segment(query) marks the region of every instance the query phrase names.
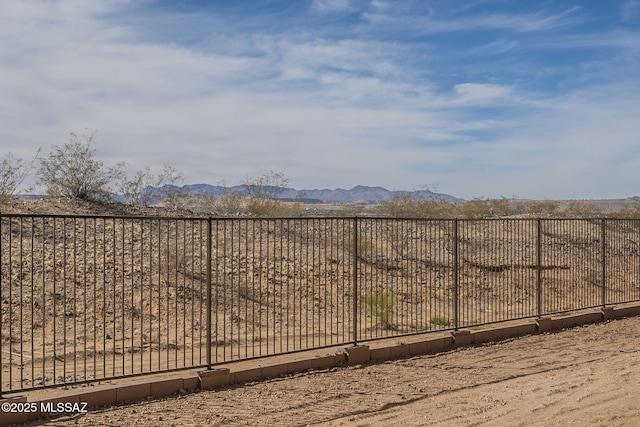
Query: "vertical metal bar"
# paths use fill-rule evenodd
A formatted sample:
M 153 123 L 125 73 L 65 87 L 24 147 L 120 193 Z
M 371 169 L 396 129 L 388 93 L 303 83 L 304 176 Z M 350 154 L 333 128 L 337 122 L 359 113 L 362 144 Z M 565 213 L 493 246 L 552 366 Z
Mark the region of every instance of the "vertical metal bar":
M 358 218 L 357 216 L 353 218 L 353 263 L 352 267 L 353 281 L 353 303 L 352 312 L 353 320 L 352 318 L 353 328 L 353 342 L 354 346 L 357 345 L 358 339 L 358 309 L 357 311 L 358 303 L 358 236 Z
M 212 369 L 212 357 L 211 353 L 212 349 L 212 282 L 211 278 L 212 274 L 212 220 L 210 216 L 207 220 L 207 241 L 206 245 L 207 255 L 207 270 L 206 275 L 207 297 L 206 305 L 207 315 L 206 319 L 207 323 L 207 338 L 206 336 L 207 344 L 206 357 L 207 369 Z
M 216 306 L 215 327 L 216 341 L 218 342 L 222 341 L 223 356 L 222 360 L 226 360 L 226 347 L 224 343 L 226 339 L 226 294 L 223 288 L 222 295 L 220 297 L 220 286 L 221 280 L 224 281 L 224 278 L 220 279 L 219 259 L 222 259 L 222 274 L 225 275 L 225 269 L 224 265 L 226 257 L 226 227 L 227 221 L 223 219 L 222 226 L 222 247 L 220 247 L 220 221 L 216 220 L 215 252 L 217 261 L 216 262 L 216 271 L 215 275 L 216 287 L 215 294 Z M 220 317 L 218 313 L 221 298 L 222 298 L 222 322 L 220 322 Z M 216 352 L 215 359 L 217 363 L 219 358 L 217 348 L 218 344 L 216 344 Z M 222 329 L 222 338 L 221 340 L 219 330 Z M 220 257 L 220 253 L 222 250 L 222 257 Z M 210 332 L 214 333 L 213 328 Z M 213 307 L 212 307 L 210 312 L 212 313 Z M 210 275 L 213 275 L 212 270 Z
M 454 263 L 453 267 L 454 277 L 454 330 L 458 331 L 459 325 L 459 273 L 458 269 L 459 265 L 458 228 L 458 218 L 454 219 L 453 242 L 454 244 L 453 249 Z
M 93 314 L 94 312 L 93 321 L 93 378 L 95 379 L 97 375 L 97 323 L 97 272 L 98 268 L 97 255 L 97 248 L 98 244 L 97 237 L 97 222 L 96 218 L 93 218 L 93 256 L 92 260 L 93 264 Z M 43 223 L 43 250 L 44 248 L 44 221 Z M 45 277 L 43 268 L 43 289 L 44 287 L 44 281 Z M 44 304 L 44 294 L 43 296 L 43 306 Z M 43 256 L 43 263 L 44 261 L 44 254 Z
M 131 285 L 131 298 L 130 303 L 132 308 L 131 323 L 131 331 L 132 329 L 130 346 L 131 350 L 131 373 L 133 373 L 135 369 L 135 334 L 132 332 L 136 330 L 135 323 L 135 314 L 134 307 L 136 306 L 135 301 L 135 267 L 135 242 L 139 240 L 135 235 L 136 233 L 135 228 L 136 220 L 131 220 L 130 223 L 131 224 L 130 228 L 131 232 L 130 237 L 130 253 Z M 139 262 L 141 272 L 144 270 L 143 263 Z M 144 284 L 141 278 L 140 286 L 141 290 Z M 141 326 L 140 331 L 140 335 L 142 335 L 143 328 Z M 142 354 L 142 345 L 139 350 Z M 142 306 L 142 299 L 141 304 Z
M 251 298 L 251 318 L 253 323 L 252 328 L 254 330 L 252 350 L 252 357 L 255 357 L 256 353 L 256 343 L 258 343 L 258 354 L 261 354 L 261 341 L 256 341 L 255 331 L 257 325 L 261 323 L 256 320 L 256 265 L 256 253 L 255 224 L 257 220 L 254 219 L 250 222 L 251 226 L 251 257 L 248 255 L 249 251 L 249 242 L 247 242 L 245 252 L 247 261 L 247 271 L 249 271 L 248 267 L 249 265 L 249 259 L 251 259 L 251 288 L 248 292 Z M 249 222 L 246 228 L 246 238 L 249 239 Z M 248 320 L 245 325 L 245 333 L 248 337 Z M 261 326 L 258 330 L 258 335 L 261 336 Z M 261 295 L 257 301 L 262 302 Z M 247 286 L 249 286 L 249 278 L 247 278 Z M 247 318 L 249 317 L 247 313 Z
M 77 280 L 77 255 L 78 251 L 77 230 L 77 218 L 73 218 L 73 338 L 73 352 L 74 356 L 73 361 L 73 372 L 72 381 L 75 382 L 77 378 L 77 356 L 77 336 L 78 338 L 77 329 Z
M 84 243 L 82 249 L 82 282 L 83 286 L 82 299 L 83 302 L 82 307 L 82 313 L 84 317 L 82 321 L 82 335 L 84 338 L 82 353 L 83 363 L 84 361 L 83 370 L 83 375 L 86 380 L 87 376 L 87 291 L 88 293 L 87 284 L 87 219 L 83 217 L 82 224 L 82 240 Z M 33 239 L 31 246 L 33 249 Z M 31 354 L 33 354 L 33 350 L 31 350 Z M 33 285 L 33 278 L 31 284 Z M 33 339 L 31 341 L 33 344 Z
M 314 220 L 307 218 L 300 220 L 301 228 L 304 223 L 305 233 L 305 262 L 306 266 L 305 279 L 305 290 L 306 296 L 305 301 L 305 305 L 307 313 L 307 320 L 310 317 L 311 326 L 308 322 L 305 325 L 306 337 L 305 344 L 305 348 L 309 348 L 309 342 L 311 338 L 311 347 L 315 346 L 315 319 L 316 313 L 314 309 L 314 303 L 316 292 L 316 285 L 314 275 L 310 272 L 314 269 L 311 266 L 314 260 L 313 255 L 313 249 L 314 245 L 312 239 L 310 247 L 309 234 L 313 230 Z M 309 300 L 310 294 L 310 288 L 311 290 L 311 301 Z M 309 226 L 310 222 L 312 224 L 311 231 Z M 311 257 L 311 261 L 309 258 L 310 252 L 312 252 Z
M 183 249 L 184 263 L 183 279 L 182 310 L 183 317 L 182 321 L 183 331 L 182 329 L 183 353 L 182 367 L 186 366 L 187 350 L 186 344 L 187 342 L 187 328 L 186 330 L 187 322 L 186 316 L 187 310 L 186 311 L 187 292 L 187 275 L 191 275 L 191 292 L 193 289 L 193 271 L 189 272 L 187 262 L 188 257 L 192 259 L 191 269 L 195 261 L 195 255 L 192 249 L 188 256 L 187 249 L 187 242 L 188 244 L 187 236 L 186 219 L 183 223 L 183 240 L 182 245 Z M 189 234 L 191 237 L 191 242 L 193 246 L 193 222 L 191 219 L 189 223 L 191 226 Z M 178 342 L 176 342 L 176 356 L 178 349 Z M 178 301 L 176 299 L 176 314 L 177 312 Z M 193 306 L 191 309 L 191 314 L 193 317 Z M 191 294 L 191 300 L 193 303 L 193 294 Z M 193 353 L 193 344 L 190 349 Z M 178 341 L 177 336 L 176 339 Z
M 20 309 L 19 307 L 20 325 L 20 366 L 24 367 L 24 351 L 23 344 L 24 340 L 23 333 L 24 327 L 23 310 L 24 300 L 23 295 L 24 281 L 23 268 L 24 270 L 23 255 L 24 250 L 23 235 L 23 217 L 20 217 L 19 224 L 19 260 L 20 266 L 19 268 L 20 272 L 19 287 L 20 285 L 19 297 Z M 20 387 L 22 388 L 24 384 L 24 369 L 20 369 Z
M 172 264 L 177 263 L 177 253 L 172 253 L 172 249 L 175 249 L 175 245 L 171 244 L 176 242 L 177 236 L 177 220 L 167 221 L 166 246 L 166 287 L 166 317 L 167 321 L 166 326 L 166 358 L 165 369 L 169 369 L 170 365 L 170 343 L 171 329 L 170 325 L 171 313 L 171 302 L 170 291 L 172 278 L 172 274 L 174 269 Z M 174 289 L 177 289 L 177 283 L 173 282 Z
M 267 310 L 266 317 L 266 328 L 267 332 L 266 341 L 266 353 L 269 354 L 271 350 L 270 349 L 269 339 L 271 335 L 270 324 L 273 328 L 273 332 L 272 345 L 275 349 L 275 337 L 276 333 L 275 326 L 276 323 L 275 316 L 277 309 L 275 290 L 275 286 L 272 286 L 273 290 L 273 310 Z M 264 236 L 265 244 L 265 265 L 270 266 L 270 242 L 269 238 L 270 224 L 275 224 L 275 222 L 271 220 L 264 220 L 263 224 L 265 224 L 266 231 L 260 234 Z M 269 294 L 269 282 L 270 280 L 268 268 L 267 268 L 265 280 L 267 298 Z M 273 321 L 270 322 L 271 315 L 273 315 Z M 275 285 L 275 279 L 272 284 Z M 275 259 L 274 264 L 275 266 Z
M 291 246 L 293 246 L 293 252 L 295 257 L 295 242 L 290 242 L 291 236 L 289 232 L 290 228 L 290 224 L 288 219 L 283 220 L 286 225 L 286 235 L 284 226 L 281 231 L 281 247 L 282 249 L 286 247 L 287 255 L 285 259 L 286 261 L 286 288 L 285 301 L 284 305 L 287 307 L 286 312 L 286 352 L 290 351 L 289 347 L 290 339 L 290 324 L 295 322 L 296 307 L 295 306 L 295 296 L 290 300 L 291 291 L 295 292 L 295 283 L 294 276 L 291 271 Z M 295 325 L 292 325 L 293 337 L 293 343 L 295 346 Z M 293 315 L 290 314 L 289 309 L 293 308 Z
M 258 258 L 258 274 L 259 301 L 268 307 L 268 294 L 265 292 L 268 288 L 268 273 L 263 276 L 263 262 L 269 262 L 265 260 L 263 254 L 263 241 L 264 219 L 257 220 L 258 225 L 257 232 L 255 227 L 256 222 L 253 223 L 253 236 L 257 235 L 258 245 L 257 260 Z M 259 338 L 260 346 L 259 355 L 263 356 L 263 336 L 264 328 L 259 328 Z M 261 325 L 263 321 L 262 311 L 259 306 L 257 314 Z M 266 351 L 268 354 L 268 342 L 269 330 L 267 325 L 266 332 L 267 343 L 266 346 Z M 269 313 L 267 308 L 266 313 L 266 323 L 268 324 Z M 267 289 L 263 289 L 266 285 Z M 267 297 L 265 300 L 265 293 Z
M 542 236 L 541 225 L 541 220 L 539 217 L 537 220 L 537 234 L 536 245 L 537 259 L 536 263 L 537 267 L 536 274 L 536 284 L 537 306 L 537 314 L 540 319 L 542 312 L 542 256 L 541 251 L 542 245 L 541 240 Z
M 198 318 L 199 319 L 198 326 L 198 365 L 202 364 L 202 342 L 203 344 L 202 335 L 202 325 L 205 325 L 206 330 L 206 318 L 203 323 L 203 301 L 206 308 L 207 302 L 202 300 L 205 293 L 203 288 L 204 284 L 202 279 L 205 275 L 203 269 L 206 264 L 205 256 L 203 253 L 203 242 L 207 241 L 203 235 L 203 223 L 199 221 L 198 232 L 199 232 L 198 251 L 200 261 L 199 264 L 199 276 Z
M 223 259 L 225 264 L 228 263 L 228 269 L 224 268 L 225 280 L 223 281 L 225 288 L 223 295 L 224 302 L 223 307 L 225 314 L 223 322 L 223 326 L 225 341 L 224 349 L 225 353 L 224 360 L 227 360 L 226 350 L 229 346 L 229 356 L 228 360 L 234 360 L 234 351 L 235 347 L 234 340 L 234 310 L 236 306 L 235 299 L 234 286 L 237 282 L 236 273 L 236 269 L 234 263 L 235 258 L 234 256 L 235 240 L 234 231 L 238 220 L 235 219 L 224 222 L 224 241 L 223 250 L 224 254 Z M 226 313 L 227 307 L 230 307 L 230 313 Z M 226 281 L 227 276 L 230 278 L 228 284 Z M 227 232 L 229 238 L 227 239 Z M 238 340 L 238 346 L 240 341 Z
M 57 286 L 56 288 L 57 276 L 56 272 L 57 260 L 57 255 L 56 251 L 57 243 L 56 229 L 57 225 L 56 218 L 51 219 L 53 223 L 52 238 L 52 254 L 53 270 L 52 272 L 53 276 L 52 285 L 53 291 L 52 295 L 53 329 L 53 339 L 52 343 L 53 351 L 53 358 L 52 362 L 53 370 L 52 381 L 55 385 L 56 379 L 56 363 L 58 356 L 57 351 L 56 316 L 57 318 L 56 304 Z M 43 385 L 46 381 L 46 376 L 43 382 Z
M 327 311 L 328 313 L 327 306 L 331 311 L 332 301 L 328 295 L 327 285 L 330 272 L 329 271 L 328 261 L 330 258 L 330 229 L 328 226 L 329 221 L 327 218 L 318 221 L 323 225 L 318 227 L 320 240 L 324 245 L 324 253 L 319 247 L 319 266 L 323 261 L 326 266 L 323 270 L 323 288 L 324 292 L 323 299 L 323 305 L 324 309 L 322 313 L 323 317 L 320 323 L 324 325 L 325 331 L 327 328 L 327 318 L 328 320 Z M 333 325 L 329 325 L 331 343 L 333 343 Z M 324 260 L 322 260 L 322 255 L 324 255 Z M 326 345 L 326 338 L 325 343 Z
M 126 375 L 126 356 L 125 333 L 126 329 L 125 322 L 125 306 L 126 274 L 125 251 L 126 239 L 125 235 L 126 227 L 126 222 L 124 218 L 121 221 L 120 233 L 121 231 L 121 247 L 122 251 L 121 258 L 121 275 L 122 273 L 121 281 L 122 285 L 121 306 L 121 325 L 122 331 L 121 335 L 122 355 L 122 370 L 121 368 L 122 375 Z M 133 277 L 133 268 L 130 276 Z M 133 286 L 131 286 L 131 292 L 133 292 Z M 131 236 L 128 240 L 132 241 Z M 114 341 L 115 339 L 115 330 L 114 332 Z M 133 364 L 131 364 L 132 370 L 133 368 Z M 134 330 L 132 325 L 132 331 Z
M 282 282 L 280 285 L 280 302 L 279 307 L 281 312 L 280 317 L 280 326 L 279 347 L 279 352 L 283 352 L 283 338 L 284 328 L 286 325 L 288 333 L 288 304 L 285 304 L 284 297 L 284 292 L 285 286 Z M 274 230 L 274 256 L 276 252 L 276 240 L 279 234 L 280 246 L 279 247 L 279 255 L 278 259 L 280 266 L 278 270 L 284 272 L 285 268 L 283 264 L 285 260 L 284 254 L 283 225 L 283 220 L 279 219 L 277 223 L 279 224 L 279 233 Z M 286 280 L 287 286 L 288 284 L 288 280 Z
M 34 255 L 36 252 L 34 248 L 35 244 L 35 219 L 32 217 L 30 221 L 31 227 L 31 249 L 30 253 L 31 277 L 31 327 L 31 353 L 32 357 L 31 362 L 31 387 L 34 388 L 35 374 L 35 363 L 34 359 L 35 351 L 35 334 L 33 325 L 35 324 L 35 267 L 34 269 L 35 261 Z M 1 394 L 1 385 L 0 387 L 0 396 Z M 0 376 L 0 385 L 1 381 L 1 373 Z M 0 224 L 1 222 L 1 214 L 0 216 Z M 1 329 L 1 321 L 0 323 L 0 331 Z M 0 252 L 1 254 L 1 247 Z M 1 271 L 0 276 L 1 278 Z M 0 299 L 1 301 L 1 294 Z M 86 372 L 85 377 L 86 379 Z
M 112 233 L 112 240 L 111 244 L 112 248 L 112 263 L 113 267 L 112 272 L 112 293 L 113 291 L 112 300 L 113 322 L 112 339 L 111 337 L 112 345 L 112 376 L 115 376 L 116 368 L 116 355 L 117 351 L 116 348 L 117 336 L 116 332 L 117 328 L 116 324 L 117 320 L 117 301 L 116 296 L 117 288 L 116 290 L 117 282 L 116 268 L 117 262 L 117 250 L 116 219 L 112 217 L 111 225 Z
M 162 312 L 162 286 L 163 280 L 162 276 L 163 272 L 163 265 L 165 264 L 162 259 L 163 245 L 162 246 L 163 224 L 168 230 L 168 220 L 162 218 L 158 223 L 157 245 L 158 249 L 157 254 L 158 279 L 157 292 L 157 309 L 158 313 L 157 330 L 157 334 L 156 338 L 157 342 L 157 370 L 161 370 L 161 359 L 162 341 L 161 326 L 163 317 Z M 167 270 L 168 272 L 168 265 Z
M 148 339 L 143 341 L 149 341 L 149 370 L 151 370 L 152 358 L 151 338 L 152 320 L 152 311 L 153 271 L 153 246 L 154 248 L 153 239 L 153 222 L 150 218 L 146 223 L 148 224 L 148 238 L 149 242 L 148 247 L 148 261 L 149 265 L 147 277 L 149 285 L 149 293 L 148 316 L 149 320 Z M 141 289 L 141 300 L 144 300 L 144 285 Z M 144 322 L 144 312 L 142 309 L 141 320 L 141 326 Z M 144 366 L 143 356 L 144 352 L 141 351 L 141 366 Z M 143 310 L 146 304 L 141 304 Z M 145 246 L 143 240 L 142 251 Z M 144 326 L 140 329 L 144 330 Z M 143 339 L 142 335 L 140 339 Z
M 63 338 L 62 336 L 63 344 L 63 360 L 62 379 L 62 383 L 66 383 L 67 359 L 66 355 L 67 353 L 67 318 L 66 314 L 67 294 L 67 218 L 63 218 L 62 229 L 63 246 L 62 247 L 63 285 L 62 299 L 63 299 L 62 307 L 63 313 Z
M 602 306 L 605 307 L 606 305 L 606 245 L 606 219 L 603 218 L 601 221 L 601 238 L 602 242 L 601 246 L 602 260 L 602 290 L 601 294 L 602 300 Z

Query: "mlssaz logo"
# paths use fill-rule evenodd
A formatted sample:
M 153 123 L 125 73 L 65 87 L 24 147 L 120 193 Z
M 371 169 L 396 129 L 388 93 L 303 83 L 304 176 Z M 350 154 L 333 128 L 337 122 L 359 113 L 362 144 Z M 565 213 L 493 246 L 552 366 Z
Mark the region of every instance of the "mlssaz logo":
M 87 402 L 41 402 L 41 406 L 40 411 L 42 413 L 87 413 Z

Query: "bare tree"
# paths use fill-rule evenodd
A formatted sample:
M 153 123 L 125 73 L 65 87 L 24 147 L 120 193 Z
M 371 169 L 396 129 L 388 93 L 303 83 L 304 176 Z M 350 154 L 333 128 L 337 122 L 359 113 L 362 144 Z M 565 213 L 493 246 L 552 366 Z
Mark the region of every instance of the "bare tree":
M 277 172 L 271 171 L 267 174 L 253 178 L 246 178 L 242 183 L 245 188 L 245 191 L 248 198 L 247 207 L 250 213 L 255 216 L 264 216 L 285 214 L 288 210 L 282 201 L 277 199 L 287 188 L 290 179 L 282 172 Z
M 176 208 L 184 206 L 191 193 L 184 185 L 185 178 L 184 174 L 173 167 L 168 165 L 164 165 L 163 174 L 158 175 L 159 187 L 164 198 L 164 203 L 168 206 Z
M 91 130 L 88 135 L 79 138 L 75 133 L 71 133 L 69 141 L 62 146 L 54 145 L 49 157 L 39 158 L 38 183 L 46 187 L 47 194 L 55 196 L 72 197 L 85 200 L 102 201 L 110 201 L 113 195 L 112 184 L 121 180 L 125 176 L 122 170 L 123 162 L 113 167 L 106 167 L 102 161 L 96 160 L 96 151 L 94 147 L 96 139 L 96 132 Z
M 121 181 L 120 190 L 125 197 L 127 203 L 148 206 L 152 203 L 163 201 L 172 206 L 177 206 L 181 205 L 184 198 L 189 196 L 189 191 L 183 187 L 185 177 L 184 174 L 173 167 L 168 165 L 164 165 L 163 172 L 157 176 L 152 173 L 150 168 L 146 167 L 143 171 L 138 171 L 132 179 L 124 179 Z
M 155 196 L 154 192 L 149 189 L 153 187 L 155 183 L 153 174 L 151 172 L 150 167 L 147 166 L 143 171 L 138 171 L 132 179 L 124 178 L 121 182 L 119 188 L 120 193 L 125 197 L 126 203 L 147 206 L 154 200 Z
M 18 189 L 18 188 L 30 173 L 36 160 L 40 150 L 39 150 L 31 161 L 27 163 L 22 159 L 16 157 L 10 152 L 6 155 L 4 160 L 0 164 L 0 198 L 6 198 L 14 196 Z
M 289 179 L 284 173 L 280 172 L 269 171 L 269 173 L 258 177 L 248 178 L 242 181 L 248 196 L 253 199 L 277 199 L 287 188 L 289 183 Z

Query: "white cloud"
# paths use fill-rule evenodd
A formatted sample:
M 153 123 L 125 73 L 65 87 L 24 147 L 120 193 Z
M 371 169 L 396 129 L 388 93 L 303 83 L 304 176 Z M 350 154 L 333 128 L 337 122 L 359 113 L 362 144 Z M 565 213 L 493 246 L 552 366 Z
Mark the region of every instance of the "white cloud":
M 466 83 L 454 85 L 454 90 L 458 96 L 458 101 L 465 103 L 478 103 L 495 101 L 497 99 L 506 97 L 510 94 L 511 90 L 510 88 L 502 85 L 492 84 Z
M 472 16 L 459 16 L 455 14 L 450 14 L 445 11 L 435 12 L 431 9 L 425 10 L 413 10 L 409 7 L 395 7 L 385 11 L 375 9 L 371 12 L 367 11 L 362 14 L 363 19 L 377 25 L 384 25 L 405 31 L 417 32 L 423 34 L 431 34 L 461 32 L 504 30 L 520 33 L 540 32 L 569 27 L 585 22 L 586 18 L 579 14 L 580 8 L 572 7 L 558 13 L 539 12 L 535 13 L 523 13 L 511 14 L 503 12 L 487 13 L 479 12 Z
M 376 10 L 380 11 L 384 11 L 390 8 L 390 4 L 386 1 L 380 0 L 372 0 L 370 4 Z
M 477 50 L 482 54 L 497 55 L 510 51 L 511 51 L 517 48 L 519 44 L 517 40 L 510 40 L 503 38 L 488 43 Z
M 350 0 L 313 0 L 313 8 L 322 13 L 350 10 L 350 4 Z
M 636 0 L 629 0 L 622 3 L 619 13 L 622 20 L 629 22 L 634 22 L 640 14 L 640 1 Z

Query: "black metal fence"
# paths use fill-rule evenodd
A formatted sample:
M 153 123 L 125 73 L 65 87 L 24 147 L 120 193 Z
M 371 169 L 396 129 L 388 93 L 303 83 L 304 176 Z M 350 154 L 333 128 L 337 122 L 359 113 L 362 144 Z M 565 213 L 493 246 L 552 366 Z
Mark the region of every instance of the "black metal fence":
M 468 220 L 364 218 L 308 218 L 242 219 L 0 215 L 0 356 L 0 393 L 195 367 L 210 367 L 219 363 L 384 338 L 446 330 L 640 300 L 640 220 L 604 219 L 510 219 Z

